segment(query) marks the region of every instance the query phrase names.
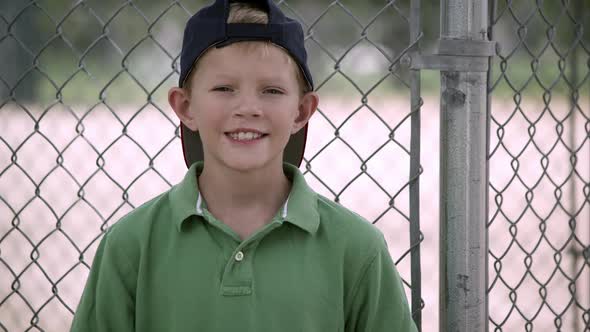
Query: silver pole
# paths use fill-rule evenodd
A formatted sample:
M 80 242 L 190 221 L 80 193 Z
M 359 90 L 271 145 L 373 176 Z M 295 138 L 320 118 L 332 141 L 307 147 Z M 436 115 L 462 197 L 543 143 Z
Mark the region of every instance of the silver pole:
M 421 285 L 420 245 L 421 241 L 420 220 L 420 195 L 419 188 L 420 172 L 421 168 L 420 163 L 420 124 L 421 116 L 420 111 L 422 102 L 421 95 L 421 79 L 419 70 L 410 70 L 410 76 L 411 98 L 411 128 L 412 128 L 410 145 L 411 149 L 410 172 L 409 176 L 410 182 L 410 195 L 411 199 L 410 208 L 410 243 L 412 248 L 411 253 L 411 305 L 412 317 L 419 331 L 422 331 L 422 308 Z M 421 28 L 420 5 L 420 0 L 411 0 L 410 24 L 410 33 L 411 43 L 418 43 Z
M 441 110 L 440 209 L 440 331 L 467 332 L 488 330 L 488 317 L 486 309 L 487 243 L 486 223 L 487 213 L 487 163 L 486 146 L 487 74 L 483 72 L 471 72 L 441 71 Z M 487 40 L 488 16 L 488 0 L 441 0 L 441 39 L 470 40 L 476 41 Z

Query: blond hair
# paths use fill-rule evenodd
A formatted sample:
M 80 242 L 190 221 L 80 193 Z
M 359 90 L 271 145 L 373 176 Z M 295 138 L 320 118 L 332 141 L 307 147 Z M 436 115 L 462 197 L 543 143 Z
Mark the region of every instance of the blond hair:
M 251 4 L 236 2 L 230 4 L 230 8 L 227 22 L 228 24 L 239 23 L 268 24 L 268 14 L 261 9 Z M 277 47 L 269 41 L 244 41 L 234 44 L 238 47 L 248 52 L 251 52 L 255 50 L 260 50 L 264 55 L 268 54 L 269 47 Z M 288 63 L 295 66 L 294 70 L 302 93 L 305 93 L 309 91 L 308 83 L 305 79 L 299 66 L 287 52 L 287 51 L 279 47 L 287 56 Z M 198 66 L 198 60 L 197 60 L 187 78 L 185 80 L 184 87 L 190 94 L 192 77 Z M 203 53 L 200 57 L 204 55 Z

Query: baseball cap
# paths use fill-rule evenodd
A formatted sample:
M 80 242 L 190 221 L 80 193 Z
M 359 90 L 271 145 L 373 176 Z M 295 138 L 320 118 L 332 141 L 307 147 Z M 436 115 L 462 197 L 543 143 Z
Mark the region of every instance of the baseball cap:
M 301 71 L 310 91 L 314 89 L 312 77 L 307 64 L 307 55 L 304 45 L 304 36 L 302 27 L 298 22 L 284 15 L 272 0 L 243 1 L 217 0 L 212 4 L 203 8 L 193 15 L 187 22 L 184 33 L 180 62 L 180 68 L 179 87 L 183 87 L 195 64 L 204 53 L 212 47 L 220 48 L 241 41 L 268 41 L 285 50 L 295 60 Z M 268 13 L 268 24 L 244 23 L 227 23 L 230 6 L 232 2 L 247 3 Z M 203 160 L 203 151 L 202 144 L 199 134 L 181 123 L 181 138 L 185 162 L 188 168 L 194 163 Z M 284 151 L 283 161 L 300 166 L 304 153 L 308 128 L 308 124 L 291 137 Z

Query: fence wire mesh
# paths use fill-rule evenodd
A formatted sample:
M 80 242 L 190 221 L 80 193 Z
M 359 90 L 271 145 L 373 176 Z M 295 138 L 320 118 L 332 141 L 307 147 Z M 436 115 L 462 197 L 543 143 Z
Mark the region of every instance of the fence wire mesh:
M 0 2 L 0 52 L 3 60 L 0 66 L 0 331 L 64 331 L 68 329 L 97 246 L 104 231 L 126 213 L 179 181 L 185 172 L 179 139 L 178 122 L 166 102 L 167 89 L 176 84 L 183 23 L 205 3 L 201 1 L 63 0 L 31 0 Z M 418 211 L 418 181 L 421 170 L 418 157 L 412 149 L 419 146 L 418 107 L 410 107 L 411 81 L 408 69 L 399 65 L 399 60 L 416 41 L 410 37 L 410 1 L 392 1 L 366 6 L 354 1 L 289 1 L 277 1 L 287 15 L 299 20 L 304 26 L 312 71 L 322 100 L 311 125 L 303 168 L 310 184 L 319 192 L 358 212 L 383 230 L 407 288 L 417 322 L 424 304 L 419 292 L 420 276 L 418 249 L 424 237 L 417 226 L 410 235 L 410 224 L 418 225 L 418 214 L 410 216 L 410 210 Z
M 490 11 L 493 39 L 499 42 L 489 84 L 492 101 L 489 160 L 490 172 L 489 251 L 489 276 L 490 330 L 501 331 L 590 331 L 590 108 L 588 97 L 590 90 L 590 4 L 586 1 L 506 1 L 494 0 Z

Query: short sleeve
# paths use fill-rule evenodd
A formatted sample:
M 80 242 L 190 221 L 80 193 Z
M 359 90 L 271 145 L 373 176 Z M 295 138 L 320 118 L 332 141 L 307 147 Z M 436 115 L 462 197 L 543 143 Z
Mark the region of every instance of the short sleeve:
M 353 288 L 352 303 L 346 318 L 345 327 L 346 332 L 411 332 L 418 331 L 412 319 L 406 298 L 401 278 L 398 274 L 383 239 L 383 245 L 378 249 L 376 254 L 369 259 L 363 268 L 364 269 L 359 280 Z
M 71 332 L 134 331 L 135 286 L 137 278 L 137 273 L 133 263 L 127 259 L 125 251 L 115 239 L 109 230 L 102 239 L 97 250 L 84 290 L 72 323 Z

